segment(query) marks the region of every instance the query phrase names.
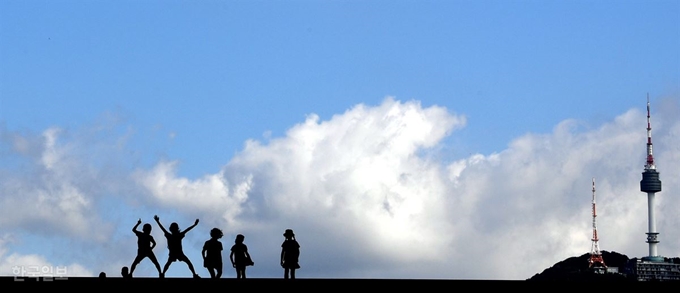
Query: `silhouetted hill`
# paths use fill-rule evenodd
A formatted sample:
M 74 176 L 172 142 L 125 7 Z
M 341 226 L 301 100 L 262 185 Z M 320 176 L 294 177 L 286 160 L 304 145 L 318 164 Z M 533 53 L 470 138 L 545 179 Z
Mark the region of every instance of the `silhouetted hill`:
M 571 257 L 559 262 L 542 272 L 531 277 L 528 281 L 635 281 L 635 279 L 629 278 L 622 274 L 610 273 L 596 273 L 593 269 L 589 268 L 589 264 L 590 252 L 577 257 Z M 630 259 L 625 255 L 613 252 L 602 251 L 602 256 L 605 263 L 608 267 L 618 267 L 620 272 L 624 273 L 625 268 Z

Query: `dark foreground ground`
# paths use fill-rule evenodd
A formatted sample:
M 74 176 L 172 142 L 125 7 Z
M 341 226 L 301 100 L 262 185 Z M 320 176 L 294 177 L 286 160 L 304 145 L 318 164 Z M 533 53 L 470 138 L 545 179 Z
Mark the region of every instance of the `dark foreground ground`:
M 103 279 L 97 278 L 70 277 L 66 279 L 55 279 L 0 277 L 3 288 L 23 287 L 28 288 L 40 287 L 53 288 L 68 288 L 85 286 L 89 289 L 104 289 L 125 287 L 132 288 L 143 288 L 147 286 L 153 286 L 154 290 L 165 288 L 179 290 L 208 290 L 214 286 L 219 286 L 225 290 L 231 290 L 276 289 L 319 289 L 350 290 L 354 291 L 371 288 L 388 289 L 424 289 L 453 290 L 471 287 L 477 290 L 482 289 L 500 289 L 504 290 L 530 288 L 546 288 L 563 290 L 567 288 L 581 289 L 594 287 L 607 288 L 618 287 L 623 284 L 628 289 L 639 288 L 647 290 L 653 287 L 665 287 L 678 288 L 679 283 L 628 282 L 624 284 L 609 282 L 578 282 L 556 281 L 517 281 L 495 280 L 451 280 L 429 279 L 297 279 L 293 280 L 252 278 L 244 280 L 230 279 L 215 279 L 167 278 L 163 279 L 153 278 L 143 278 L 125 279 L 117 277 L 111 277 Z M 588 287 L 583 287 L 584 283 L 588 283 Z
M 317 290 L 321 289 L 346 290 L 352 293 L 370 288 L 389 289 L 397 289 L 410 288 L 419 289 L 447 287 L 451 288 L 465 286 L 474 286 L 478 288 L 488 288 L 500 286 L 507 288 L 520 285 L 527 282 L 521 281 L 483 281 L 461 280 L 441 280 L 363 279 L 297 279 L 293 280 L 253 278 L 243 280 L 233 279 L 214 279 L 204 278 L 200 279 L 182 278 L 167 278 L 163 279 L 153 278 L 143 278 L 125 279 L 116 277 L 103 279 L 95 278 L 69 278 L 65 280 L 42 280 L 34 278 L 21 280 L 10 277 L 1 277 L 3 285 L 7 285 L 30 288 L 35 287 L 63 288 L 72 287 L 104 288 L 115 287 L 142 288 L 149 286 L 155 290 L 162 288 L 186 290 L 208 290 L 216 286 L 226 291 L 266 289 L 270 290 L 285 289 Z

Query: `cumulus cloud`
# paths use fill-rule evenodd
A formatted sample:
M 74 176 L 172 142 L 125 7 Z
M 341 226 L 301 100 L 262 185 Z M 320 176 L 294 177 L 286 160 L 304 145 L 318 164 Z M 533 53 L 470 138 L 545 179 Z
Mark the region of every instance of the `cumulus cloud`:
M 268 137 L 266 142 L 251 140 L 218 172 L 194 179 L 178 176 L 179 162 L 165 159 L 151 168 L 137 168 L 126 181 L 113 181 L 131 186 L 138 195 L 133 202 L 152 210 L 199 218 L 203 224 L 196 231 L 219 227 L 225 231 L 224 245 L 227 249 L 235 234 L 243 233 L 256 263 L 251 276 L 279 277 L 278 255 L 284 229 L 293 228 L 301 245 L 301 276 L 322 277 L 496 279 L 525 279 L 565 258 L 589 252 L 591 234 L 591 179 L 596 178 L 600 248 L 637 257 L 646 255 L 646 196 L 638 190 L 645 157 L 646 114 L 635 108 L 602 125 L 589 125 L 582 121 L 564 120 L 549 133 L 528 133 L 509 142 L 508 147 L 491 154 L 476 154 L 451 162 L 441 162 L 433 155 L 447 136 L 452 136 L 468 122 L 466 118 L 440 106 L 423 107 L 418 101 L 403 102 L 390 98 L 376 106 L 358 105 L 325 121 L 311 113 L 304 122 L 291 127 L 283 137 Z M 3 135 L 4 148 L 34 159 L 43 182 L 29 184 L 3 170 L 5 202 L 19 207 L 22 199 L 9 191 L 25 187 L 31 203 L 39 199 L 40 192 L 52 196 L 53 203 L 37 209 L 45 226 L 55 217 L 74 214 L 73 224 L 96 216 L 86 211 L 103 209 L 92 203 L 100 197 L 85 182 L 100 181 L 99 165 L 72 164 L 77 144 L 59 144 L 61 132 L 48 129 L 40 139 L 24 135 Z M 671 240 L 680 232 L 680 220 L 675 215 L 680 203 L 676 194 L 680 183 L 672 167 L 680 163 L 680 122 L 672 102 L 659 111 L 654 121 L 654 151 L 664 188 L 658 197 L 657 224 L 660 234 L 659 252 L 667 256 L 680 256 L 680 245 Z M 184 242 L 187 253 L 198 252 L 208 233 L 191 232 Z M 106 256 L 111 263 L 134 257 L 127 252 L 119 250 Z M 117 237 L 114 243 L 135 247 L 126 223 L 126 237 Z M 0 227 L 29 224 L 22 212 L 15 212 L 17 223 L 0 223 Z M 88 168 L 90 176 L 75 181 L 74 170 Z M 130 202 L 124 202 L 115 209 L 134 209 Z M 68 234 L 77 238 L 81 230 L 73 229 Z
M 0 179 L 3 183 L 0 187 L 0 213 L 4 214 L 0 221 L 0 228 L 21 228 L 31 231 L 42 231 L 46 233 L 66 234 L 84 238 L 89 237 L 92 225 L 97 223 L 92 200 L 88 193 L 87 187 L 95 183 L 87 166 L 79 164 L 81 159 L 71 148 L 75 146 L 69 143 L 60 143 L 59 139 L 62 130 L 58 128 L 49 128 L 39 135 L 22 134 L 3 131 L 2 140 L 6 150 L 4 159 L 21 167 L 11 168 L 7 166 L 0 174 Z
M 630 159 L 635 152 L 635 142 L 644 141 L 643 136 L 635 133 L 637 114 L 633 111 L 618 118 L 616 122 L 591 130 L 579 131 L 575 121 L 566 121 L 555 127 L 553 133 L 544 135 L 528 134 L 513 141 L 506 150 L 486 158 L 478 156 L 452 165 L 451 171 L 456 187 L 455 197 L 465 203 L 466 211 L 459 210 L 452 206 L 452 216 L 459 212 L 464 214 L 464 221 L 469 223 L 466 234 L 475 241 L 475 246 L 456 239 L 456 248 L 478 256 L 491 265 L 488 272 L 499 277 L 512 279 L 525 277 L 562 259 L 586 252 L 589 247 L 590 185 L 591 177 L 597 177 L 602 186 L 600 191 L 601 221 L 606 217 L 623 215 L 608 215 L 606 206 L 612 201 L 611 190 L 606 186 L 612 182 L 623 185 L 634 191 L 638 170 L 636 162 Z M 630 208 L 636 201 L 630 197 L 622 197 Z M 603 236 L 607 234 L 608 225 L 601 225 Z
M 153 170 L 137 176 L 155 198 L 165 204 L 188 211 L 199 208 L 206 217 L 221 218 L 227 231 L 247 231 L 277 234 L 289 225 L 307 233 L 319 245 L 309 246 L 309 252 L 317 250 L 318 258 L 328 257 L 365 263 L 374 254 L 387 263 L 397 260 L 435 259 L 446 235 L 441 235 L 437 225 L 427 225 L 442 212 L 437 204 L 445 186 L 435 178 L 443 176 L 439 164 L 421 158 L 417 152 L 434 146 L 454 129 L 464 126 L 465 117 L 453 116 L 441 107 L 422 108 L 418 102 L 402 103 L 389 98 L 379 107 L 357 106 L 322 123 L 316 115 L 310 115 L 304 123 L 292 127 L 284 138 L 272 139 L 267 146 L 255 141 L 247 141 L 244 150 L 225 166 L 221 173 L 193 181 L 172 176 L 173 163 L 161 163 Z M 435 245 L 434 249 L 423 250 L 418 247 Z M 344 243 L 346 247 L 339 247 L 333 243 Z M 403 253 L 405 249 L 419 252 Z M 358 266 L 357 275 L 363 270 Z
M 140 185 L 150 191 L 152 197 L 156 198 L 160 204 L 192 213 L 209 214 L 222 219 L 228 224 L 235 225 L 235 220 L 242 210 L 241 204 L 246 200 L 253 176 L 245 178 L 231 187 L 221 173 L 208 175 L 200 179 L 194 180 L 189 180 L 185 178 L 178 178 L 176 174 L 177 162 L 163 162 L 158 164 L 153 170 L 147 171 L 138 170 L 134 177 Z
M 0 232 L 14 234 L 13 239 L 17 239 L 16 245 L 3 247 L 3 264 L 25 263 L 30 265 L 69 264 L 69 271 L 78 274 L 97 268 L 92 260 L 99 260 L 108 249 L 101 249 L 111 241 L 117 222 L 115 217 L 102 218 L 105 214 L 118 213 L 131 207 L 112 206 L 121 191 L 129 186 L 123 181 L 130 175 L 122 173 L 124 169 L 117 165 L 121 143 L 126 137 L 114 136 L 108 127 L 98 124 L 87 128 L 71 130 L 56 127 L 51 127 L 39 133 L 12 131 L 0 126 L 0 210 Z M 1 269 L 6 271 L 7 266 L 3 265 Z M 81 264 L 92 267 L 86 269 Z

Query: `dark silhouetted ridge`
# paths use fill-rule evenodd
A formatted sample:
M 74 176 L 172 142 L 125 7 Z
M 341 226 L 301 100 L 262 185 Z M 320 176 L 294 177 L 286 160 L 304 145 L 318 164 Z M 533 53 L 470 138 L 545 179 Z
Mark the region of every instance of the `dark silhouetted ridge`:
M 590 252 L 577 257 L 571 257 L 561 261 L 528 279 L 530 281 L 607 281 L 626 282 L 635 281 L 634 278 L 627 277 L 624 273 L 627 265 L 630 259 L 625 255 L 614 252 L 601 251 L 603 258 L 606 265 L 611 268 L 618 268 L 620 273 L 599 273 L 594 269 L 589 267 Z

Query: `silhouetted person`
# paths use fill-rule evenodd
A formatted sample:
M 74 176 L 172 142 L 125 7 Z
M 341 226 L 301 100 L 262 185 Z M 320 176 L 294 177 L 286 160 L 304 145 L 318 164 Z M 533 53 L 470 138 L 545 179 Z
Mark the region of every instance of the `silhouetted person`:
M 300 245 L 296 240 L 292 229 L 287 229 L 283 235 L 285 239 L 282 245 L 281 258 L 281 265 L 284 269 L 284 279 L 289 279 L 289 272 L 290 274 L 290 279 L 295 279 L 295 270 L 300 268 L 299 263 L 299 251 Z
M 182 240 L 185 236 L 187 232 L 194 228 L 199 222 L 197 218 L 194 224 L 183 231 L 180 231 L 178 224 L 174 222 L 169 226 L 170 232 L 167 231 L 159 221 L 159 217 L 155 214 L 154 218 L 157 223 L 164 233 L 167 240 L 167 244 L 169 252 L 169 256 L 161 274 L 163 278 L 171 263 L 178 260 L 186 263 L 192 273 L 194 278 L 199 278 L 199 276 L 197 275 L 191 262 L 186 256 L 183 252 L 182 247 Z
M 132 230 L 138 238 L 138 250 L 137 255 L 132 264 L 129 273 L 129 277 L 133 277 L 132 276 L 136 267 L 144 258 L 148 257 L 153 263 L 157 269 L 160 277 L 161 273 L 160 265 L 155 255 L 152 250 L 156 245 L 155 241 L 151 234 L 152 227 L 149 223 L 144 224 L 143 228 L 143 232 L 139 232 L 137 228 L 141 223 L 141 219 L 139 219 L 136 225 L 132 229 Z
M 104 272 L 100 272 L 99 277 L 101 279 L 105 279 L 106 277 L 106 273 Z
M 129 268 L 127 266 L 123 266 L 121 269 L 121 275 L 123 279 L 127 279 L 131 278 L 131 276 L 129 272 Z
M 251 258 L 247 250 L 247 246 L 243 243 L 245 238 L 242 234 L 238 234 L 235 239 L 235 243 L 231 249 L 230 259 L 232 263 L 232 265 L 236 270 L 237 279 L 246 279 L 246 266 L 250 266 L 255 265 Z
M 213 228 L 210 232 L 211 239 L 205 242 L 203 247 L 202 254 L 204 262 L 204 267 L 209 271 L 211 278 L 220 278 L 222 274 L 223 269 L 222 254 L 223 247 L 219 239 L 223 237 L 223 232 L 217 228 Z

